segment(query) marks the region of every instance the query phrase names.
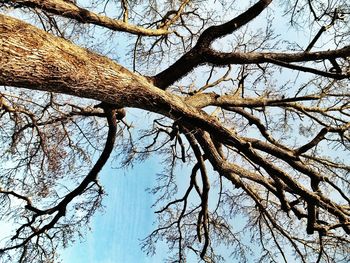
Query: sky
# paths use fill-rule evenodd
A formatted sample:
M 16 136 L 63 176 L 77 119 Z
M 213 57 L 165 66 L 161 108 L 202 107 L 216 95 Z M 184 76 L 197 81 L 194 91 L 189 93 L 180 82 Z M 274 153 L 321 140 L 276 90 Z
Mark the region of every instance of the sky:
M 151 187 L 154 183 L 155 175 L 159 166 L 154 158 L 142 164 L 136 164 L 133 168 L 126 171 L 114 169 L 107 165 L 100 175 L 101 182 L 105 187 L 108 196 L 104 199 L 105 211 L 96 215 L 91 223 L 92 231 L 87 233 L 86 240 L 82 242 L 77 242 L 71 247 L 62 252 L 62 262 L 67 263 L 98 263 L 121 262 L 138 262 L 143 263 L 162 262 L 162 255 L 164 256 L 165 251 L 159 251 L 155 257 L 151 258 L 141 251 L 140 240 L 152 231 L 152 227 L 154 219 L 154 215 L 151 208 L 153 202 L 152 196 L 145 191 L 146 187 Z

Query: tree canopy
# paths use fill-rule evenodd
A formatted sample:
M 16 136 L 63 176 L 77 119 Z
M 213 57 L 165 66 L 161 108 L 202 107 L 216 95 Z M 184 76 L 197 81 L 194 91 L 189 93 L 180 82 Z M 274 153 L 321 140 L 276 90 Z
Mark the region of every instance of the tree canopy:
M 158 242 L 165 242 L 169 250 L 167 262 L 185 262 L 190 255 L 203 262 L 226 262 L 227 254 L 243 263 L 253 256 L 257 262 L 350 262 L 350 166 L 349 162 L 350 136 L 350 3 L 346 0 L 257 0 L 253 1 L 231 0 L 148 0 L 0 0 L 0 217 L 13 228 L 0 242 L 0 262 L 55 262 L 60 251 L 85 231 L 94 214 L 100 208 L 105 192 L 97 174 L 113 159 L 121 168 L 157 155 L 165 169 L 157 177 L 158 184 L 150 191 L 156 198 L 154 210 L 157 215 L 157 226 L 140 244 L 146 253 L 153 255 Z M 128 115 L 130 108 L 140 109 L 151 118 L 146 129 L 137 130 L 137 123 L 129 124 Z M 251 240 L 251 247 L 244 242 L 248 236 Z

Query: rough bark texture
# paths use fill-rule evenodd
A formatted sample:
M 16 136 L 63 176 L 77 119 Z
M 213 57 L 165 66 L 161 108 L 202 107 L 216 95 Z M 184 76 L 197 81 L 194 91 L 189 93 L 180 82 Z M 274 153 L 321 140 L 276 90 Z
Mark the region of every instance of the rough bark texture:
M 79 47 L 63 39 L 49 35 L 43 31 L 21 21 L 7 16 L 1 15 L 0 21 L 1 33 L 1 85 L 24 87 L 55 92 L 96 99 L 121 106 L 139 106 L 145 104 L 150 94 L 158 94 L 151 88 L 156 89 L 145 80 L 147 79 L 130 72 L 121 66 L 106 58 Z
M 199 110 L 186 103 L 179 97 L 156 87 L 146 78 L 130 71 L 109 59 L 79 47 L 63 39 L 52 36 L 43 31 L 21 21 L 1 14 L 0 19 L 0 36 L 2 40 L 1 47 L 0 85 L 20 87 L 67 94 L 85 98 L 95 99 L 119 107 L 134 107 L 160 113 L 175 119 L 183 114 L 201 119 L 209 118 Z
M 211 117 L 196 108 L 185 102 L 179 97 L 153 86 L 147 78 L 131 72 L 109 59 L 79 47 L 63 39 L 52 36 L 43 31 L 21 21 L 1 14 L 0 31 L 0 36 L 3 41 L 1 47 L 0 85 L 19 87 L 61 93 L 98 100 L 119 107 L 133 107 L 147 110 L 152 112 L 159 113 L 174 119 L 181 117 L 188 122 L 195 121 L 212 124 L 211 130 L 219 129 L 220 125 Z
M 136 26 L 125 22 L 94 13 L 86 9 L 78 7 L 77 5 L 72 2 L 68 1 L 60 0 L 19 0 L 21 1 L 13 0 L 9 1 L 19 5 L 34 8 L 39 8 L 45 11 L 68 18 L 74 19 L 81 23 L 89 23 L 97 25 L 116 31 L 127 32 L 132 34 L 150 36 L 154 36 L 165 35 L 169 33 L 166 29 L 154 29 L 154 30 Z

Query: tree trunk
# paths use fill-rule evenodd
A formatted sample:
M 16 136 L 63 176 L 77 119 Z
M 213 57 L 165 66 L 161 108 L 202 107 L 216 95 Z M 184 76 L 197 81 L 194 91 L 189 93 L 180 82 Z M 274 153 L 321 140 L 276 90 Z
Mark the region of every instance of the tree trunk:
M 93 99 L 120 107 L 135 107 L 164 115 L 173 119 L 180 118 L 189 122 L 201 122 L 200 126 L 206 125 L 208 130 L 215 130 L 221 126 L 215 119 L 194 107 L 190 103 L 175 95 L 155 87 L 147 78 L 131 72 L 122 66 L 107 58 L 77 46 L 70 42 L 61 38 L 55 37 L 22 21 L 0 14 L 0 37 L 1 41 L 0 56 L 0 85 L 9 86 L 67 94 L 85 98 Z
M 1 41 L 0 56 L 0 85 L 26 88 L 68 94 L 102 101 L 123 107 L 144 107 L 152 101 L 160 100 L 164 93 L 150 84 L 145 78 L 129 71 L 106 57 L 100 56 L 86 49 L 81 48 L 66 40 L 51 35 L 24 22 L 4 15 L 0 15 L 0 37 Z

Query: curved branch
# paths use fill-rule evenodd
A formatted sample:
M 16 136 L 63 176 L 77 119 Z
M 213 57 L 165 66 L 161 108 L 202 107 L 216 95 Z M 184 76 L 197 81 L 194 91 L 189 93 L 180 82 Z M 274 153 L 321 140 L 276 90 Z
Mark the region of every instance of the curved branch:
M 215 40 L 224 36 L 232 33 L 236 30 L 240 28 L 248 23 L 258 16 L 273 0 L 261 0 L 255 4 L 246 11 L 241 14 L 233 19 L 223 24 L 216 26 L 212 26 L 207 29 L 203 32 L 199 38 L 196 46 L 201 47 L 208 48 L 211 43 Z
M 176 81 L 184 76 L 196 67 L 202 63 L 208 62 L 205 57 L 206 50 L 209 49 L 210 44 L 215 40 L 233 32 L 246 24 L 251 21 L 259 15 L 273 0 L 261 0 L 238 16 L 227 22 L 223 24 L 217 26 L 213 26 L 206 29 L 200 36 L 195 46 L 172 65 L 152 78 L 154 85 L 162 89 L 166 89 L 170 85 Z
M 201 175 L 202 183 L 202 187 L 203 189 L 201 197 L 200 195 L 201 201 L 201 205 L 202 209 L 201 210 L 198 217 L 197 228 L 197 233 L 199 240 L 201 240 L 200 227 L 201 223 L 204 230 L 204 244 L 200 256 L 203 260 L 205 256 L 210 243 L 209 230 L 209 226 L 208 228 L 209 222 L 208 202 L 209 196 L 210 184 L 208 176 L 204 162 L 204 159 L 199 146 L 195 138 L 191 133 L 187 132 L 185 135 L 190 144 L 193 151 L 200 166 Z
M 168 30 L 167 29 L 178 20 L 185 8 L 191 0 L 184 0 L 181 4 L 177 11 L 169 11 L 170 13 L 174 12 L 174 16 L 170 19 L 161 24 L 159 28 Z
M 117 125 L 117 110 L 106 108 L 105 107 L 105 111 L 107 115 L 108 125 L 109 128 L 106 141 L 105 146 L 100 156 L 95 164 L 88 174 L 80 184 L 72 191 L 68 194 L 55 206 L 46 210 L 42 210 L 32 206 L 32 204 L 28 198 L 17 194 L 13 192 L 0 191 L 0 193 L 8 194 L 12 194 L 18 198 L 23 199 L 27 203 L 25 207 L 30 211 L 34 212 L 32 219 L 33 220 L 23 226 L 32 226 L 34 223 L 36 218 L 43 215 L 51 215 L 57 213 L 50 222 L 45 225 L 39 229 L 35 229 L 31 235 L 24 239 L 18 244 L 0 249 L 0 253 L 6 251 L 19 248 L 26 245 L 31 239 L 40 235 L 53 228 L 60 218 L 65 216 L 66 212 L 67 206 L 73 199 L 80 195 L 84 193 L 89 184 L 97 180 L 97 176 L 107 161 L 113 149 L 116 137 Z M 16 235 L 11 239 L 13 240 L 17 239 L 21 231 L 24 227 L 18 228 Z
M 299 155 L 306 152 L 317 145 L 319 142 L 323 140 L 325 136 L 328 132 L 328 129 L 325 127 L 321 129 L 321 130 L 311 141 L 306 144 L 295 150 L 297 156 L 298 155 Z

